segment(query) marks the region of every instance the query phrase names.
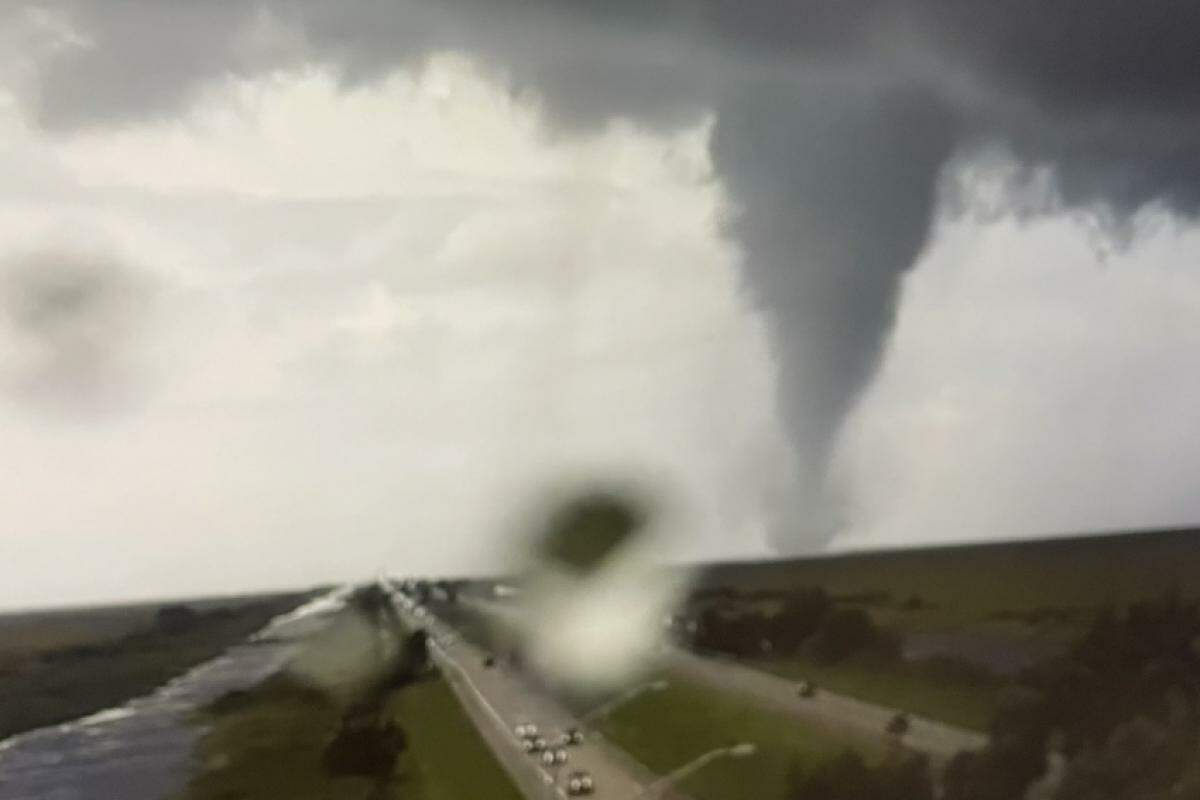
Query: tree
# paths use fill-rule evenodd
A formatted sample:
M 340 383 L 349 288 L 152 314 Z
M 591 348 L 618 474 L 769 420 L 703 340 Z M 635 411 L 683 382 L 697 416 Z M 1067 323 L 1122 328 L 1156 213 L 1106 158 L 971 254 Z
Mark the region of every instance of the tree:
M 793 777 L 789 800 L 933 800 L 934 791 L 927 759 L 919 756 L 911 756 L 887 761 L 875 767 L 869 767 L 857 753 L 848 751 L 816 767 L 809 773 L 797 772 Z
M 775 620 L 775 648 L 780 651 L 793 652 L 807 639 L 816 632 L 833 608 L 833 602 L 825 591 L 820 588 L 798 590 L 790 594 L 784 602 Z
M 878 650 L 885 649 L 886 639 L 867 612 L 861 609 L 835 609 L 826 615 L 819 629 L 808 643 L 813 656 L 819 660 L 829 663 L 836 662 L 858 652 L 871 649 Z

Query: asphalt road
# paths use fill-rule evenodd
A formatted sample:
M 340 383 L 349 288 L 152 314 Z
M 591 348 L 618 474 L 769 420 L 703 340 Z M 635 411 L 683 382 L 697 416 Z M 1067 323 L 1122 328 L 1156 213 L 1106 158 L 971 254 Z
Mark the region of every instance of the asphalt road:
M 765 706 L 794 716 L 808 723 L 887 746 L 894 746 L 897 740 L 884 730 L 898 710 L 823 690 L 810 698 L 799 697 L 796 682 L 721 659 L 700 656 L 671 647 L 666 656 L 667 665 L 691 679 L 725 690 L 740 692 Z M 943 763 L 960 751 L 981 748 L 988 742 L 985 735 L 909 714 L 910 729 L 898 742 L 907 748 L 927 754 L 935 764 Z
M 739 692 L 768 708 L 790 714 L 807 723 L 881 747 L 902 746 L 928 755 L 935 765 L 943 764 L 960 751 L 982 748 L 987 742 L 986 735 L 909 714 L 909 731 L 898 740 L 885 732 L 886 725 L 900 710 L 820 689 L 813 698 L 803 698 L 798 695 L 796 682 L 738 664 L 726 659 L 698 655 L 668 645 L 663 649 L 665 665 L 694 680 L 722 690 Z M 499 602 L 472 598 L 466 601 L 473 608 L 511 621 L 518 611 L 514 608 Z
M 594 797 L 603 800 L 634 800 L 656 776 L 622 752 L 590 733 L 582 744 L 568 748 L 568 762 L 559 768 L 546 768 L 534 757 L 523 752 L 514 731 L 516 725 L 532 723 L 538 726 L 540 734 L 548 738 L 567 728 L 579 726 L 573 715 L 520 675 L 498 662 L 492 667 L 484 667 L 485 653 L 463 639 L 451 628 L 428 613 L 418 618 L 400 601 L 400 610 L 409 624 L 422 627 L 431 635 L 430 652 L 490 747 L 522 791 L 528 798 L 567 798 L 564 788 L 566 775 L 575 770 L 586 770 L 595 780 Z M 678 793 L 672 793 L 660 797 L 682 798 Z

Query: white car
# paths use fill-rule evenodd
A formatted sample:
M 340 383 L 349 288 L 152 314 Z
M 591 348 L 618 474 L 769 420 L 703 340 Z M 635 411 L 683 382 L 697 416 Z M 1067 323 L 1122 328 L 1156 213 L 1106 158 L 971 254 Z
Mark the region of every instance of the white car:
M 567 747 L 582 744 L 584 737 L 583 733 L 577 728 L 571 727 L 562 731 L 553 738 L 553 745 L 557 747 Z
M 569 775 L 566 783 L 567 793 L 573 796 L 588 795 L 594 793 L 594 782 L 592 776 L 588 773 L 584 771 L 575 771 Z

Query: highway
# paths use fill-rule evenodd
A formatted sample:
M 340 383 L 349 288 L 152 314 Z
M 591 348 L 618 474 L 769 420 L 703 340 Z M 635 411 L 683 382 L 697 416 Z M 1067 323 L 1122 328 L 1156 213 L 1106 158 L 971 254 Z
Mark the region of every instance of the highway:
M 516 725 L 532 723 L 538 726 L 540 734 L 549 738 L 566 728 L 579 726 L 573 715 L 520 675 L 497 662 L 493 667 L 484 667 L 485 654 L 427 611 L 420 617 L 415 616 L 408 604 L 401 597 L 396 605 L 408 625 L 425 629 L 430 635 L 431 656 L 456 693 L 484 739 L 526 797 L 562 800 L 567 797 L 564 787 L 566 775 L 575 770 L 585 770 L 593 776 L 595 783 L 594 797 L 603 800 L 634 800 L 657 776 L 616 748 L 590 733 L 582 744 L 568 748 L 568 762 L 561 767 L 547 768 L 536 758 L 523 752 L 514 731 Z M 683 794 L 669 792 L 658 796 L 683 800 Z
M 795 681 L 741 665 L 729 659 L 698 655 L 670 645 L 663 647 L 663 665 L 690 679 L 721 690 L 738 692 L 767 708 L 789 714 L 806 723 L 880 747 L 896 746 L 896 739 L 885 732 L 886 726 L 899 710 L 821 689 L 811 698 L 800 698 Z M 988 742 L 983 734 L 909 714 L 910 729 L 900 740 L 904 747 L 928 755 L 935 766 L 943 764 L 960 751 L 980 749 Z M 476 598 L 464 598 L 462 602 L 481 612 L 502 618 L 512 625 L 518 610 L 502 603 Z
M 800 697 L 795 682 L 719 658 L 704 657 L 676 648 L 668 648 L 666 665 L 689 678 L 723 690 L 740 692 L 766 707 L 790 714 L 807 723 L 887 746 L 895 742 L 884 730 L 898 710 L 821 689 L 811 698 Z M 910 728 L 900 741 L 906 748 L 926 754 L 935 765 L 943 764 L 960 751 L 982 748 L 988 741 L 985 735 L 909 714 Z

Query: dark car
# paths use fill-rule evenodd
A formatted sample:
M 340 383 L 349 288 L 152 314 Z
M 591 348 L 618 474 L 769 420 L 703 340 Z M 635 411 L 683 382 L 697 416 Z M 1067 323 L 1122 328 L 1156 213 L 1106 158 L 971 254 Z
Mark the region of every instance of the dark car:
M 886 727 L 886 732 L 891 735 L 899 737 L 904 735 L 909 731 L 911 724 L 907 714 L 903 712 L 899 712 L 890 719 Z
M 814 697 L 817 692 L 817 687 L 815 683 L 804 679 L 797 684 L 797 695 L 802 698 L 808 699 Z

